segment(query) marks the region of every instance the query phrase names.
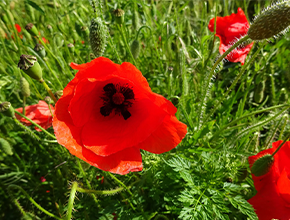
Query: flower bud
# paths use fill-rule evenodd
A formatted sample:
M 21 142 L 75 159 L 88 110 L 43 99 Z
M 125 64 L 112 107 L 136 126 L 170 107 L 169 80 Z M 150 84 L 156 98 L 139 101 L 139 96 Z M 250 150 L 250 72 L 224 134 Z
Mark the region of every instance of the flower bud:
M 71 53 L 73 54 L 75 49 L 74 45 L 71 43 L 70 43 L 67 45 L 70 52 Z
M 107 28 L 103 21 L 99 17 L 95 19 L 92 19 L 90 27 L 90 42 L 92 50 L 95 56 L 98 57 L 102 55 L 104 53 L 106 45 L 107 39 Z
M 132 43 L 131 46 L 131 52 L 135 60 L 139 55 L 140 51 L 141 46 L 140 48 L 140 43 L 139 41 L 135 39 Z
M 30 77 L 39 81 L 43 81 L 42 76 L 42 70 L 38 62 L 36 57 L 31 55 L 21 55 L 20 58 L 20 60 L 18 64 L 18 67 L 23 70 L 26 74 L 30 76 Z
M 11 145 L 10 146 L 9 142 L 2 138 L 0 138 L 0 148 L 5 154 L 9 155 L 13 155 L 13 153 Z
M 11 104 L 10 102 L 4 102 L 0 104 L 0 113 L 4 114 L 6 116 L 10 117 L 15 118 L 15 113 L 14 109 Z
M 254 94 L 254 100 L 256 103 L 260 103 L 262 102 L 264 98 L 265 84 L 265 80 L 262 80 L 264 81 L 260 81 L 255 87 Z
M 24 97 L 29 97 L 30 95 L 30 90 L 28 81 L 23 77 L 21 77 L 20 80 L 20 84 L 21 92 Z
M 135 8 L 136 7 L 135 5 L 133 13 L 132 24 L 133 30 L 138 30 L 140 25 L 139 17 L 138 12 Z
M 52 100 L 50 96 L 46 96 L 44 99 L 44 100 L 47 104 L 51 104 L 52 102 Z
M 57 99 L 57 100 L 63 95 L 63 91 L 61 90 L 60 90 L 56 92 L 55 91 L 54 95 Z
M 32 23 L 30 23 L 26 25 L 25 28 L 32 36 L 38 36 L 38 31 L 34 24 Z
M 285 30 L 290 24 L 290 1 L 282 1 L 273 5 L 265 10 L 259 15 L 255 18 L 254 22 L 251 25 L 247 33 L 249 37 L 253 40 L 261 40 L 277 36 L 279 34 Z
M 253 165 L 251 169 L 252 173 L 253 174 L 258 177 L 259 176 L 265 175 L 271 168 L 274 162 L 274 157 L 270 154 L 266 154 L 256 160 Z
M 280 102 L 287 102 L 288 100 L 288 94 L 286 89 L 284 88 L 281 89 L 280 97 L 279 98 Z
M 36 51 L 39 56 L 43 58 L 46 56 L 46 52 L 43 45 L 38 43 L 37 43 L 35 47 L 34 46 L 34 51 Z
M 117 9 L 113 11 L 114 17 L 115 15 L 116 22 L 117 24 L 122 25 L 124 22 L 124 16 L 125 12 L 121 9 Z

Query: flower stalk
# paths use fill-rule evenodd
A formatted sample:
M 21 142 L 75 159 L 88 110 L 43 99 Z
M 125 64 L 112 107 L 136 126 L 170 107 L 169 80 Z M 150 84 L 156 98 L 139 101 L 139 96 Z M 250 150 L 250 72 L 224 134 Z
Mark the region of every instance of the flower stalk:
M 67 220 L 71 220 L 73 205 L 77 189 L 78 185 L 78 183 L 77 182 L 73 182 L 71 190 L 70 195 L 68 202 L 67 216 L 66 218 Z

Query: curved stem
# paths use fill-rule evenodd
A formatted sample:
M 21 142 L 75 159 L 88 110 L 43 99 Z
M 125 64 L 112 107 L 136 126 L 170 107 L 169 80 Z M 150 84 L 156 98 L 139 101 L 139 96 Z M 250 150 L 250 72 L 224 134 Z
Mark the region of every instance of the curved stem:
M 290 134 L 289 134 L 286 139 L 282 142 L 272 155 L 273 158 L 275 154 L 279 151 L 286 141 L 290 138 Z
M 245 64 L 241 70 L 239 74 L 235 79 L 231 85 L 227 90 L 225 94 L 223 95 L 221 99 L 219 99 L 217 104 L 215 104 L 214 108 L 208 115 L 205 120 L 205 123 L 211 115 L 216 111 L 219 106 L 227 96 L 237 83 L 238 81 L 244 73 L 246 71 L 247 67 L 251 65 L 254 61 L 256 57 L 263 48 L 266 43 L 267 45 L 267 42 L 265 42 L 254 54 L 251 58 L 250 61 Z
M 46 130 L 36 123 L 21 113 L 17 111 L 14 112 L 27 120 L 37 127 L 42 131 L 54 139 L 56 139 L 56 137 L 50 133 L 46 131 Z M 19 123 L 27 129 L 27 127 L 23 125 L 16 119 L 17 121 L 17 123 Z
M 90 193 L 94 195 L 94 194 L 101 195 L 113 195 L 124 190 L 124 189 L 125 188 L 121 187 L 111 190 L 99 190 L 85 189 L 78 187 L 77 190 L 78 192 L 85 193 Z
M 26 109 L 25 111 L 26 103 L 26 96 L 23 96 L 23 113 L 25 116 L 26 111 L 25 113 Z
M 20 122 L 15 118 L 14 119 L 15 123 L 25 130 L 26 131 L 34 138 L 39 141 L 41 140 L 40 137 L 33 132 L 27 127 Z M 14 112 L 19 113 L 17 111 Z
M 55 96 L 54 95 L 51 90 L 45 82 L 44 80 L 40 82 L 42 83 L 42 84 L 45 88 L 49 94 L 51 98 L 52 98 L 55 103 L 57 102 L 57 100 Z
M 67 216 L 66 220 L 67 218 L 67 220 L 71 220 L 73 205 L 74 201 L 77 188 L 78 185 L 77 182 L 73 182 L 73 185 L 72 186 L 70 195 L 68 203 Z
M 22 187 L 15 185 L 11 185 L 7 187 L 9 188 L 13 188 L 11 187 L 17 188 L 25 195 L 28 200 L 32 203 L 40 210 L 47 215 L 56 219 L 60 220 L 62 219 L 53 214 L 48 211 L 42 207 L 32 199 L 29 195 Z

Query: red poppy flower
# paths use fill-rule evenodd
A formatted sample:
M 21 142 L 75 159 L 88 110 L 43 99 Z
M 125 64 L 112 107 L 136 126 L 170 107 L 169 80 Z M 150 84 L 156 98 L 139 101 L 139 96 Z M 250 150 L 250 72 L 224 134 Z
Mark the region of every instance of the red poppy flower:
M 59 143 L 68 149 L 70 153 L 76 156 L 90 164 L 100 169 L 114 173 L 121 174 L 142 170 L 142 161 L 140 150 L 141 149 L 158 154 L 168 151 L 176 147 L 181 141 L 187 132 L 186 125 L 178 121 L 175 116 L 176 110 L 172 103 L 163 97 L 152 92 L 147 81 L 136 67 L 129 63 L 115 64 L 110 60 L 104 57 L 100 57 L 88 63 L 79 65 L 72 63 L 70 67 L 79 70 L 75 77 L 66 87 L 63 92 L 63 95 L 56 104 L 55 113 L 53 120 L 53 125 L 56 137 Z
M 41 176 L 43 177 L 40 177 L 40 181 L 43 182 L 44 182 L 46 181 L 45 177 Z
M 272 220 L 270 219 L 289 220 L 290 218 L 290 143 L 288 140 L 282 147 L 274 156 L 274 163 L 268 173 L 262 176 L 257 177 L 252 174 L 252 176 L 257 193 L 254 197 L 247 201 L 254 207 L 254 208 L 260 220 Z M 257 159 L 266 154 L 273 154 L 274 152 L 279 146 L 283 141 L 278 141 L 272 144 L 272 148 L 262 151 L 255 155 L 248 158 L 250 166 L 251 167 Z
M 219 51 L 221 55 L 228 49 L 241 37 L 247 34 L 248 28 L 249 28 L 249 24 L 245 15 L 242 9 L 238 8 L 237 14 L 233 13 L 231 15 L 223 17 L 217 17 L 216 26 L 216 34 L 214 34 L 220 38 L 220 42 Z M 241 62 L 242 66 L 244 64 L 246 57 L 254 43 L 249 44 L 244 46 L 241 46 L 233 51 L 225 58 L 231 62 Z M 211 32 L 214 32 L 214 28 L 215 18 L 210 20 L 208 27 Z
M 19 24 L 15 24 L 15 27 L 17 30 L 19 34 L 21 32 L 21 28 Z
M 39 103 L 34 105 L 26 106 L 25 109 L 25 116 L 27 117 L 45 129 L 46 129 L 52 126 L 52 116 L 49 108 L 47 103 L 43 101 L 39 101 Z M 15 114 L 16 118 L 23 123 L 28 126 L 32 124 L 32 123 L 18 115 L 19 114 Z M 21 113 L 23 112 L 23 108 L 19 108 L 15 110 Z M 52 113 L 53 115 L 54 113 L 54 107 L 51 105 L 50 105 Z M 37 131 L 41 131 L 39 128 L 35 127 L 35 128 Z

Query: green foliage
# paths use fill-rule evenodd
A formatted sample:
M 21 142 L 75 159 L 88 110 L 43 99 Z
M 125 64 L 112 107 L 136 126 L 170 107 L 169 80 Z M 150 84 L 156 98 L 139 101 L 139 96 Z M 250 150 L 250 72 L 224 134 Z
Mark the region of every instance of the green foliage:
M 101 55 L 109 58 L 116 63 L 127 62 L 136 62 L 137 67 L 147 79 L 153 92 L 163 95 L 177 107 L 177 118 L 188 125 L 188 133 L 179 146 L 167 153 L 157 155 L 142 151 L 144 171 L 123 176 L 109 174 L 78 160 L 48 135 L 43 132 L 36 132 L 32 126 L 25 130 L 11 118 L 0 115 L 0 140 L 5 140 L 13 150 L 13 156 L 0 149 L 0 219 L 52 219 L 31 202 L 30 198 L 54 216 L 64 219 L 67 212 L 76 220 L 107 219 L 155 219 L 217 219 L 234 220 L 257 219 L 253 209 L 246 201 L 256 194 L 247 161 L 247 157 L 271 146 L 272 142 L 285 138 L 284 131 L 290 130 L 289 117 L 290 50 L 290 33 L 278 39 L 271 39 L 264 47 L 262 42 L 256 42 L 248 56 L 245 65 L 257 51 L 257 55 L 237 80 L 242 68 L 240 64 L 226 62 L 218 66 L 212 79 L 209 79 L 210 70 L 219 54 L 219 39 L 209 32 L 207 27 L 209 20 L 215 16 L 225 16 L 235 12 L 239 6 L 243 8 L 250 21 L 263 8 L 270 5 L 271 0 L 261 1 L 131 1 L 55 1 L 5 0 L 0 2 L 1 18 L 0 25 L 6 35 L 0 37 L 0 102 L 9 101 L 15 109 L 23 106 L 22 85 L 19 80 L 25 75 L 17 66 L 21 53 L 36 56 L 43 73 L 43 77 L 54 94 L 61 91 L 73 78 L 76 72 L 69 67 L 70 62 L 81 64 Z M 26 101 L 26 105 L 35 104 L 48 95 L 40 83 L 26 76 L 30 89 L 30 95 Z M 24 29 L 25 25 L 32 22 L 38 28 L 40 38 L 46 38 L 46 57 L 41 57 L 33 49 L 39 40 L 30 36 Z M 117 8 L 122 8 L 125 12 L 121 30 L 117 25 L 111 12 Z M 74 202 L 68 203 L 68 194 L 71 182 L 77 182 L 79 188 L 76 191 Z M 13 24 L 18 23 L 23 30 L 18 33 Z M 74 52 L 70 51 L 66 45 L 74 43 Z M 92 48 L 96 55 L 90 54 L 91 43 L 95 44 Z M 238 83 L 228 92 L 235 79 Z M 91 33 L 89 29 L 92 19 L 94 24 Z M 46 130 L 53 135 L 53 127 Z M 18 188 L 20 187 L 27 193 L 28 197 Z M 138 30 L 138 45 L 135 41 Z M 131 51 L 127 43 L 132 43 Z M 95 10 L 91 7 L 90 2 L 95 6 Z M 41 182 L 42 176 L 47 181 Z M 11 184 L 19 187 L 11 188 Z

